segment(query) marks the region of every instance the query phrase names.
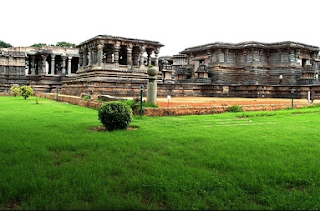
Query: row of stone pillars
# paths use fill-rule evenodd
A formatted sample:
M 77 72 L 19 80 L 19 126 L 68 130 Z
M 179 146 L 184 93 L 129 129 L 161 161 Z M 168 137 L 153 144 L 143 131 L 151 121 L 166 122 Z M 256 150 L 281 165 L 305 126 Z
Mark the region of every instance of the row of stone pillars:
M 117 65 L 119 64 L 121 47 L 120 45 L 115 45 L 110 49 L 106 49 L 106 58 L 104 58 L 103 51 L 103 50 L 105 46 L 100 44 L 95 48 L 91 47 L 92 48 L 86 49 L 80 53 L 80 59 L 79 63 L 81 63 L 83 68 L 95 64 L 98 66 L 102 66 L 102 63 L 113 63 Z M 147 48 L 147 49 L 143 46 L 139 46 L 139 52 L 135 50 L 133 52 L 133 47 L 131 46 L 127 46 L 126 49 L 126 65 L 129 65 L 140 66 L 144 64 L 144 59 L 143 54 L 146 52 L 148 56 L 147 61 L 147 65 L 151 64 L 151 55 L 154 50 L 155 56 L 155 66 L 158 66 L 158 55 L 159 51 L 155 49 L 151 49 Z
M 61 56 L 62 60 L 62 75 L 65 75 L 66 73 L 66 59 L 68 59 L 67 74 L 67 75 L 71 75 L 71 61 L 73 57 L 71 56 Z M 40 73 L 38 67 L 38 74 L 42 74 L 46 73 L 47 65 L 47 56 L 49 55 L 41 55 L 42 59 L 42 64 L 41 68 L 42 70 Z M 56 62 L 55 61 L 55 56 L 57 55 L 51 55 L 51 75 L 55 75 L 55 66 Z M 31 75 L 35 75 L 35 64 L 36 58 L 35 56 L 31 56 Z

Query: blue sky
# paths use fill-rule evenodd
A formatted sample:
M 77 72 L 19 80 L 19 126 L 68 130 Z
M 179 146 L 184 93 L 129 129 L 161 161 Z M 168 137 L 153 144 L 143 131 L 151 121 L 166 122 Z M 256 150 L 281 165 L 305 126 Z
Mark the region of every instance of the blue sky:
M 14 46 L 29 46 L 35 43 L 55 44 L 62 41 L 78 44 L 97 35 L 102 34 L 157 41 L 165 45 L 160 51 L 160 56 L 177 54 L 186 48 L 216 42 L 226 42 L 235 43 L 248 41 L 269 42 L 294 41 L 316 46 L 320 46 L 319 23 L 320 0 L 306 0 L 302 1 L 290 0 L 200 0 L 194 1 L 172 0 L 151 1 L 145 0 L 96 0 L 86 1 L 64 0 L 47 1 L 39 0 L 12 0 L 1 2 L 1 27 L 0 40 L 7 42 Z

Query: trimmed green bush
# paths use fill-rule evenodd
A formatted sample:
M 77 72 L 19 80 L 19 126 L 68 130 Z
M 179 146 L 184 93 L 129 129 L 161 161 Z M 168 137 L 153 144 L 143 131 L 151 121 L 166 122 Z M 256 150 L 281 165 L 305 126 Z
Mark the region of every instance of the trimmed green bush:
M 29 86 L 24 85 L 26 86 L 21 86 L 20 88 L 20 92 L 21 96 L 23 96 L 25 100 L 30 96 L 34 95 L 33 94 L 33 89 Z
M 133 118 L 133 114 L 132 110 L 129 105 L 123 102 L 119 101 L 112 101 L 104 104 L 98 111 L 98 118 L 104 126 L 108 131 L 119 130 L 123 130 L 127 129 L 131 122 Z
M 233 113 L 239 112 L 243 112 L 243 110 L 239 105 L 235 104 L 227 110 L 230 112 L 235 112 Z
M 12 86 L 10 89 L 12 95 L 15 97 L 20 94 L 20 88 L 17 86 Z

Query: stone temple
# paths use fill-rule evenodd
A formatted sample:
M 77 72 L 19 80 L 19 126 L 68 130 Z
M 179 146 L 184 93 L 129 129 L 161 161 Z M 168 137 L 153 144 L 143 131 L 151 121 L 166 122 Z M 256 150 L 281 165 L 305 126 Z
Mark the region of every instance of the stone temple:
M 308 90 L 312 87 L 317 92 L 320 88 L 317 76 L 320 70 L 319 47 L 291 41 L 274 43 L 246 42 L 236 44 L 219 42 L 197 46 L 187 48 L 175 55 L 159 57 L 160 48 L 164 46 L 161 42 L 106 35 L 98 35 L 81 43 L 75 48 L 65 48 L 52 46 L 0 48 L 0 92 L 10 92 L 11 85 L 31 85 L 36 92 L 55 92 L 58 87 L 61 94 L 78 95 L 85 93 L 95 96 L 105 95 L 137 97 L 140 93 L 140 85 L 147 87 L 147 65 L 153 65 L 159 68 L 159 72 L 157 76 L 158 86 L 158 96 L 199 96 L 222 97 L 280 97 L 287 98 L 291 97 L 291 90 L 295 90 L 295 98 L 306 98 Z M 279 85 L 279 75 L 283 76 L 282 84 Z

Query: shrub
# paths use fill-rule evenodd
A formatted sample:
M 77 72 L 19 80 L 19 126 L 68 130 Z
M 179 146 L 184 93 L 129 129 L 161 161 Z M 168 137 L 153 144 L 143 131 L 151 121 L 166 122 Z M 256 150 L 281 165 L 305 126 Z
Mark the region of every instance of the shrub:
M 122 101 L 125 103 L 130 106 L 130 107 L 132 110 L 135 109 L 137 101 L 136 103 L 136 100 L 124 100 L 126 101 Z
M 230 112 L 235 112 L 233 113 L 239 112 L 243 112 L 243 110 L 239 105 L 235 104 L 227 110 Z
M 133 118 L 133 114 L 132 110 L 129 105 L 123 102 L 119 101 L 112 101 L 104 104 L 98 111 L 98 117 L 101 122 L 108 131 L 118 130 L 127 129 Z
M 12 95 L 15 97 L 20 94 L 20 88 L 17 86 L 12 86 L 10 89 Z
M 155 104 L 148 102 L 143 102 L 142 106 L 143 104 L 143 107 L 154 107 L 158 108 L 159 106 L 156 104 Z
M 87 95 L 82 98 L 85 100 L 90 100 L 91 99 L 90 96 Z
M 20 88 L 20 92 L 21 96 L 23 96 L 25 100 L 30 96 L 33 95 L 33 89 L 29 86 L 21 86 Z

